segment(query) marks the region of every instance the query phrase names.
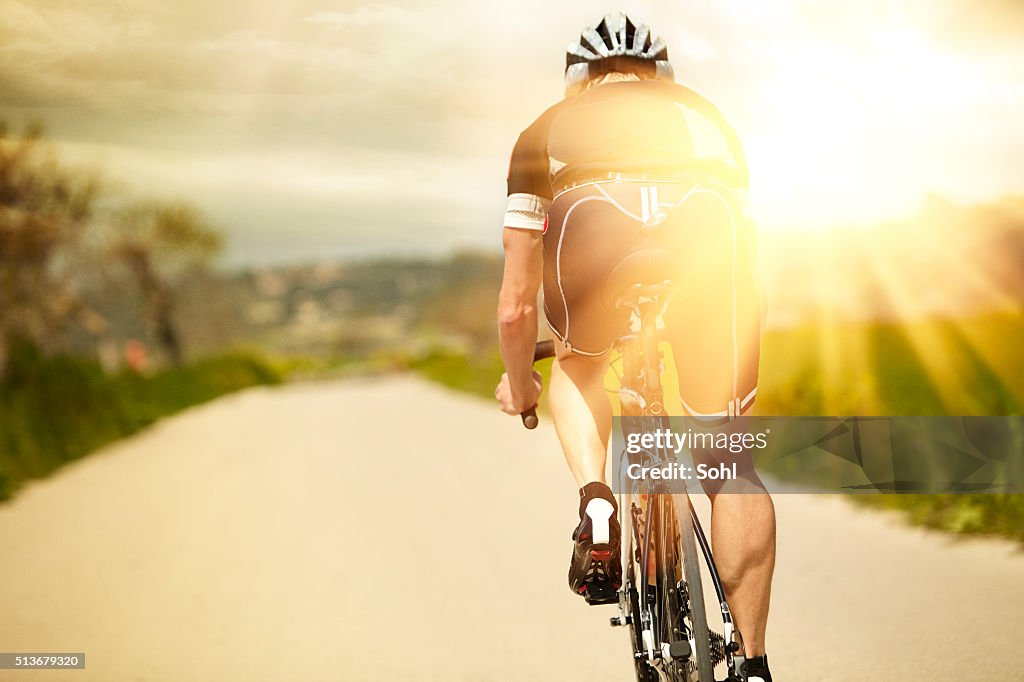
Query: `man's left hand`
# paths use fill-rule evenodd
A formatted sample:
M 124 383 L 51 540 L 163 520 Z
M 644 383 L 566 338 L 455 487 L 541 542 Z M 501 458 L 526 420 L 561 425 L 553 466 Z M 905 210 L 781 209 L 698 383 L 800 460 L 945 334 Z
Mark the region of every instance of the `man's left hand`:
M 507 373 L 503 373 L 500 381 L 495 390 L 495 396 L 499 403 L 503 412 L 510 415 L 518 415 L 537 405 L 543 386 L 541 373 L 532 370 L 532 381 L 527 386 L 527 395 L 519 396 L 519 400 L 514 399 L 509 378 Z

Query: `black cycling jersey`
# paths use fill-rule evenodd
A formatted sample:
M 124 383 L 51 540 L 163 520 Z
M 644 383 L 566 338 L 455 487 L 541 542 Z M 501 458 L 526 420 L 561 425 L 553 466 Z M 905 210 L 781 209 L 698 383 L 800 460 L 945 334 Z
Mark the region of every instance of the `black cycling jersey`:
M 660 80 L 638 80 L 602 84 L 553 105 L 521 134 L 513 150 L 508 177 L 508 195 L 530 195 L 549 201 L 562 190 L 581 182 L 608 178 L 616 174 L 660 179 L 695 178 L 714 179 L 738 189 L 747 188 L 748 176 L 744 155 L 734 132 L 714 105 L 690 89 Z

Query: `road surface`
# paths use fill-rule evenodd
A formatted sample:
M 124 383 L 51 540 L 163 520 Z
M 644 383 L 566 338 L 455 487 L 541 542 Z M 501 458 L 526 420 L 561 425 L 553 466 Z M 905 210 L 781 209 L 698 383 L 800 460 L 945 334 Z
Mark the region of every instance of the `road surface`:
M 626 631 L 606 626 L 614 607 L 587 608 L 564 584 L 577 496 L 548 423 L 531 433 L 487 403 L 407 376 L 378 379 L 299 384 L 241 392 L 171 418 L 29 486 L 0 509 L 0 652 L 86 652 L 85 671 L 0 671 L 0 680 L 146 681 L 429 681 L 631 680 Z M 779 495 L 779 551 L 767 647 L 777 681 L 1023 679 L 1017 659 L 1024 628 L 1024 554 L 1001 541 L 960 541 L 904 526 L 891 516 L 863 511 L 834 496 Z

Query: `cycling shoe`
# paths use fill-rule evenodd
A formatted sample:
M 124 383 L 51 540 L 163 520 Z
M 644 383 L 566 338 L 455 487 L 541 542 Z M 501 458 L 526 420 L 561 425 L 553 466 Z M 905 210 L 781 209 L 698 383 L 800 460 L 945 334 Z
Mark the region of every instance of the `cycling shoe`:
M 573 533 L 574 548 L 568 576 L 569 586 L 574 593 L 582 595 L 589 605 L 609 604 L 618 602 L 617 591 L 621 585 L 622 573 L 620 554 L 620 530 L 614 500 L 608 490 L 608 498 L 585 495 L 581 507 L 581 521 Z
M 749 658 L 743 661 L 740 667 L 743 682 L 772 682 L 772 677 L 768 667 L 767 656 L 763 655 L 762 656 Z

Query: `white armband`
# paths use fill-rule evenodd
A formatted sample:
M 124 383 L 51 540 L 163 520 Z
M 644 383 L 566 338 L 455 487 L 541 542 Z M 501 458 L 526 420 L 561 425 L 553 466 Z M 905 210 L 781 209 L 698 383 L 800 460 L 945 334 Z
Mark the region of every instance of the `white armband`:
M 529 193 L 514 193 L 509 196 L 504 221 L 505 227 L 535 230 L 543 230 L 551 201 Z

